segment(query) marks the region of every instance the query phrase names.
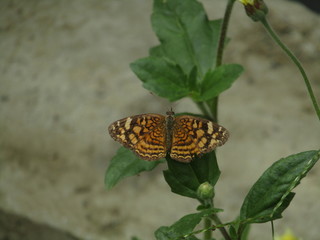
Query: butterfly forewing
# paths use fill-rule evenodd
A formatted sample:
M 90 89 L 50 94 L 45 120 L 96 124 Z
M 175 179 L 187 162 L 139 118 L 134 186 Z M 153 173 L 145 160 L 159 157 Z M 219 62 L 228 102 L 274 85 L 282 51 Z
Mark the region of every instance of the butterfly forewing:
M 109 132 L 112 138 L 124 145 L 126 147 L 131 149 L 141 158 L 147 160 L 157 160 L 166 156 L 167 149 L 166 144 L 166 131 L 165 116 L 158 114 L 142 114 L 138 115 L 129 117 L 119 120 L 115 122 L 109 126 Z
M 217 147 L 223 145 L 227 141 L 229 134 L 227 130 L 221 126 L 205 119 L 200 118 L 187 115 L 175 117 L 175 123 L 173 129 L 173 136 L 170 157 L 178 161 L 185 162 L 190 162 L 196 155 L 200 155 L 209 152 L 213 150 Z

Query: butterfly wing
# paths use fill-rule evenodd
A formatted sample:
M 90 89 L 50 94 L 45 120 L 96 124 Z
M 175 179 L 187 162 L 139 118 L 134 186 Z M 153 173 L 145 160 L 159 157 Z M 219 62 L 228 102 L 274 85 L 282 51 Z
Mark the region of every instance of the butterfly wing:
M 172 143 L 170 154 L 171 158 L 181 162 L 190 162 L 196 155 L 200 155 L 209 152 L 213 150 L 217 147 L 222 145 L 228 140 L 229 134 L 227 130 L 223 127 L 219 125 L 208 120 L 192 116 L 184 115 L 175 118 L 173 129 Z
M 166 145 L 165 116 L 158 114 L 142 114 L 121 119 L 111 124 L 108 129 L 110 134 L 113 139 L 119 142 L 124 146 L 130 149 L 142 159 L 151 161 L 160 159 L 165 157 L 167 150 Z

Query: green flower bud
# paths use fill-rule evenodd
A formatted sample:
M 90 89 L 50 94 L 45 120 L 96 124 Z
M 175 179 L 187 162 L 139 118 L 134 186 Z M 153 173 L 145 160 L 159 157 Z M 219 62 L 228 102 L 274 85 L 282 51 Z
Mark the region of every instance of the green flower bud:
M 260 21 L 264 19 L 268 12 L 268 8 L 264 2 L 263 0 L 238 0 L 244 5 L 246 13 L 253 21 Z
M 214 188 L 210 183 L 206 182 L 203 183 L 199 186 L 197 190 L 197 194 L 198 198 L 202 200 L 211 199 L 214 197 Z

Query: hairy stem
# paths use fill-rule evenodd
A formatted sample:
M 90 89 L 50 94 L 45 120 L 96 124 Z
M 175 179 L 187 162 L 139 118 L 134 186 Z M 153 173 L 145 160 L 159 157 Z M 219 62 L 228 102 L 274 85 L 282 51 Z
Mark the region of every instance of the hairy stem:
M 228 0 L 224 15 L 220 32 L 216 62 L 215 67 L 219 67 L 222 63 L 223 54 L 224 50 L 224 45 L 226 41 L 226 37 L 232 10 L 235 0 Z M 211 110 L 212 115 L 215 122 L 218 122 L 218 96 L 213 99 L 212 104 L 208 105 L 212 105 Z

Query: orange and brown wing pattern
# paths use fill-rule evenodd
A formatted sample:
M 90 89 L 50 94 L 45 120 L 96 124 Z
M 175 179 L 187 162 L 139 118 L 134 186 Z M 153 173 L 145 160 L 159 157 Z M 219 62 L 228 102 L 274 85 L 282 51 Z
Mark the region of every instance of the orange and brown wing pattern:
M 228 140 L 229 134 L 227 130 L 223 127 L 219 125 L 208 120 L 196 117 L 184 115 L 175 118 L 173 129 L 173 134 L 171 150 L 170 154 L 171 158 L 181 162 L 190 162 L 195 156 L 203 154 L 209 152 L 213 150 L 217 147 L 222 145 Z
M 165 157 L 167 152 L 166 141 L 166 132 L 165 117 L 159 114 L 142 114 L 121 119 L 111 124 L 108 129 L 110 134 L 113 139 L 119 142 L 124 146 L 132 150 L 142 159 L 151 161 L 160 159 Z

